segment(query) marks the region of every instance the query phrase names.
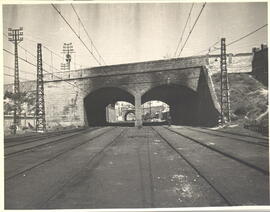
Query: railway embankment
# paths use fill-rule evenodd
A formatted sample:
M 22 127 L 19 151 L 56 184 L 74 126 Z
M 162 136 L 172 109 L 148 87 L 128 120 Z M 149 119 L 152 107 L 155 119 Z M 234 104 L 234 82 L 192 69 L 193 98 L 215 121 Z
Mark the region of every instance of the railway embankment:
M 267 87 L 262 84 L 251 75 L 247 73 L 228 73 L 229 80 L 230 92 L 230 98 L 232 117 L 232 121 L 231 125 L 237 125 L 244 128 L 260 133 L 264 135 L 268 135 L 268 91 Z M 220 73 L 213 73 L 212 78 L 216 93 L 218 97 L 218 100 L 220 100 Z

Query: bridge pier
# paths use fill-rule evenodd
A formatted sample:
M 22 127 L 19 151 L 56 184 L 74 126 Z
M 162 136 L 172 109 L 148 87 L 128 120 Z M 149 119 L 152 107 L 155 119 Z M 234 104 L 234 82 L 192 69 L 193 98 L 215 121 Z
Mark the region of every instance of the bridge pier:
M 141 127 L 142 125 L 142 117 L 141 102 L 141 95 L 139 94 L 135 94 L 135 127 Z

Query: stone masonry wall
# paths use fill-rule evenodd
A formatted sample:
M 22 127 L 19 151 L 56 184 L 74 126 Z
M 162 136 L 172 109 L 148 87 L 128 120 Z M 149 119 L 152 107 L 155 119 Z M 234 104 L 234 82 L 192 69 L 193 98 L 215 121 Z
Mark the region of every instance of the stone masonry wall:
M 21 82 L 20 85 L 20 90 L 21 92 L 25 92 L 25 91 L 27 92 L 36 90 L 36 81 L 29 81 L 25 82 Z M 6 91 L 13 92 L 13 84 L 5 84 L 4 87 L 4 92 Z
M 212 55 L 207 58 L 206 56 L 183 58 L 135 63 L 98 67 L 74 71 L 70 74 L 65 72 L 58 73 L 54 73 L 54 76 L 50 75 L 44 75 L 45 83 L 44 82 L 45 96 L 45 110 L 47 123 L 49 127 L 60 125 L 65 126 L 73 125 L 80 126 L 85 124 L 85 118 L 83 101 L 86 96 L 93 91 L 103 87 L 117 87 L 127 91 L 133 95 L 138 94 L 142 95 L 150 89 L 156 86 L 167 84 L 176 84 L 184 86 L 196 91 L 201 68 L 203 66 L 207 66 L 211 73 L 219 70 L 219 59 L 216 60 L 217 57 Z M 247 54 L 235 55 L 231 57 L 227 56 L 229 72 L 247 71 L 251 67 L 252 55 Z M 34 90 L 36 86 L 35 81 L 21 83 L 21 90 Z M 5 85 L 5 90 L 11 90 L 13 85 Z
M 266 86 L 268 87 L 268 50 L 267 46 L 263 45 L 262 44 L 261 49 L 254 48 L 253 50 L 254 58 L 253 56 L 252 67 L 252 74 L 257 80 L 261 82 Z
M 66 79 L 73 79 L 89 77 L 112 76 L 126 74 L 133 74 L 137 73 L 161 71 L 168 70 L 177 69 L 181 69 L 189 67 L 196 67 L 203 66 L 207 64 L 206 57 L 204 56 L 194 57 L 181 58 L 166 60 L 148 61 L 146 62 L 134 63 L 115 65 L 95 67 L 87 69 L 83 69 L 70 72 L 70 76 L 68 72 L 57 72 L 53 74 L 55 75 L 49 74 L 44 74 L 44 81 L 56 81 Z
M 229 54 L 227 56 L 227 69 L 228 73 L 247 73 L 252 71 L 252 61 L 253 57 L 252 53 L 242 53 L 244 54 L 239 54 L 235 55 Z M 210 70 L 210 74 L 214 74 L 215 73 L 220 72 L 220 60 L 219 55 L 210 55 L 209 58 L 207 68 Z
M 214 73 L 220 71 L 220 64 L 219 55 L 205 55 L 201 56 L 197 56 L 165 60 L 150 61 L 138 63 L 123 64 L 117 65 L 95 67 L 91 68 L 85 69 L 74 70 L 70 72 L 57 72 L 53 74 L 44 74 L 44 81 L 54 81 L 66 79 L 74 79 L 88 77 L 92 77 L 104 75 L 108 76 L 131 73 L 138 72 L 154 71 L 174 69 L 179 69 L 188 67 L 201 66 L 206 66 L 210 71 L 210 73 Z M 229 54 L 227 56 L 227 67 L 229 73 L 235 73 L 252 72 L 252 65 L 253 53 L 242 53 L 237 55 Z
M 48 83 L 44 83 L 45 101 L 45 110 L 47 126 L 49 127 L 60 126 L 68 126 L 72 125 L 79 126 L 84 126 L 84 111 L 82 106 L 83 104 L 83 95 L 80 89 L 69 84 L 64 81 L 58 81 L 60 82 Z
M 190 69 L 164 71 L 160 71 L 153 73 L 141 73 L 130 75 L 104 76 L 65 81 L 45 82 L 45 98 L 46 118 L 48 126 L 55 126 L 59 125 L 63 126 L 74 125 L 84 125 L 85 117 L 83 99 L 92 92 L 101 88 L 117 87 L 129 92 L 130 94 L 134 95 L 139 93 L 142 95 L 151 88 L 169 83 L 182 85 L 196 91 L 198 86 L 198 80 L 200 72 L 200 68 L 188 68 Z M 70 85 L 76 83 L 77 87 Z

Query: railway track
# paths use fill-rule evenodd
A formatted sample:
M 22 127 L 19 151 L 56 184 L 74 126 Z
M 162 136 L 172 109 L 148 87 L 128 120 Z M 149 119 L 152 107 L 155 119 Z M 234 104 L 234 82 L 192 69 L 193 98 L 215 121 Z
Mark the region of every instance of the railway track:
M 46 204 L 52 199 L 64 190 L 66 186 L 72 183 L 72 181 L 79 177 L 84 170 L 86 166 L 87 167 L 97 158 L 101 155 L 118 141 L 117 139 L 127 130 L 125 129 L 123 129 L 119 134 L 108 143 L 102 148 L 97 152 L 92 155 L 83 167 L 78 171 L 64 183 L 61 187 L 57 189 L 57 191 L 52 194 L 44 201 L 39 204 L 38 208 L 45 208 Z M 107 133 L 108 131 L 104 133 L 95 137 L 88 141 L 88 142 Z
M 91 138 L 81 142 L 76 145 L 72 146 L 69 148 L 59 152 L 51 157 L 50 157 L 38 162 L 31 166 L 19 171 L 14 174 L 11 175 L 7 177 L 5 177 L 5 181 L 8 181 L 20 175 L 22 175 L 26 172 L 28 172 L 38 167 L 56 159 L 63 155 L 68 153 L 78 148 L 83 145 L 84 145 L 97 138 L 111 131 L 116 128 L 111 128 L 107 130 L 106 131 L 99 134 Z
M 152 167 L 151 150 L 151 144 L 149 139 L 150 135 L 149 137 L 149 131 L 147 131 L 147 156 L 148 164 L 150 185 L 149 184 L 150 188 L 150 207 L 154 208 L 155 206 L 154 188 L 154 184 L 153 179 L 154 179 L 152 171 L 153 168 Z
M 22 154 L 16 153 L 12 156 L 6 158 L 5 181 L 8 208 L 41 209 L 66 208 L 101 208 L 105 206 L 118 207 L 168 207 L 205 206 L 232 206 L 250 204 L 264 205 L 268 200 L 268 180 L 269 175 L 263 164 L 265 157 L 265 147 L 228 139 L 228 143 L 222 138 L 184 128 L 178 132 L 169 128 L 156 126 L 139 129 L 131 128 L 110 127 L 94 130 L 85 135 L 70 138 L 70 142 L 58 142 L 36 147 Z M 257 154 L 259 148 L 262 152 L 261 160 L 248 160 Z M 240 154 L 242 150 L 248 152 L 246 159 Z M 226 148 L 232 144 L 236 144 L 230 149 Z M 254 154 L 249 153 L 256 149 Z
M 5 143 L 4 144 L 4 148 L 9 148 L 22 145 L 29 143 L 35 142 L 38 141 L 45 139 L 52 138 L 58 136 L 69 134 L 81 133 L 81 132 L 89 130 L 90 129 L 84 128 L 83 129 L 79 129 L 68 131 L 56 132 L 43 135 L 42 134 L 30 136 L 22 137 L 17 137 L 16 140 L 10 141 L 6 141 L 6 139 L 4 139 Z
M 212 146 L 206 144 L 202 142 L 195 138 L 193 138 L 184 134 L 166 127 L 163 127 L 169 131 L 179 135 L 189 140 L 190 141 L 194 142 L 211 150 L 212 151 L 216 152 L 226 157 L 236 161 L 242 164 L 259 172 L 265 175 L 269 175 L 269 171 L 262 168 L 246 161 L 241 158 L 235 156 L 225 151 Z
M 198 132 L 210 135 L 212 135 L 217 137 L 221 137 L 233 139 L 233 140 L 242 142 L 254 145 L 257 145 L 262 146 L 267 148 L 269 147 L 269 143 L 265 141 L 258 141 L 260 142 L 246 140 L 241 138 L 231 137 L 233 136 L 227 136 L 232 134 L 220 131 L 211 130 L 204 128 L 203 129 L 203 130 L 196 128 L 185 127 L 188 129 L 192 131 Z M 264 140 L 264 138 L 255 137 L 241 134 L 236 136 L 240 136 L 244 138 L 253 138 L 257 139 Z
M 161 139 L 166 143 L 167 143 L 169 147 L 181 157 L 192 169 L 202 178 L 206 181 L 206 182 L 228 205 L 229 206 L 234 205 L 221 193 L 223 192 L 219 191 L 213 183 L 211 183 L 211 181 L 197 168 L 196 167 L 193 163 L 188 160 L 188 158 L 183 155 L 171 142 L 167 139 L 158 131 L 152 127 L 153 131 L 156 132 Z
M 252 138 L 264 140 L 267 144 L 269 140 L 268 138 L 267 138 L 255 136 L 248 135 L 240 133 L 230 132 L 225 131 L 221 130 L 217 130 L 219 131 L 213 129 L 202 127 L 202 129 L 209 131 L 221 133 L 229 135 L 234 135 L 243 137 Z
M 84 128 L 78 128 L 80 129 L 75 129 L 59 131 L 55 132 L 48 132 L 44 134 L 45 133 L 34 133 L 29 135 L 25 135 L 12 137 L 8 137 L 4 138 L 5 145 L 9 144 L 10 143 L 20 143 L 24 141 L 31 140 L 31 138 L 33 139 L 37 139 L 48 138 L 52 136 L 55 136 L 64 134 L 71 133 L 79 131 L 82 131 L 86 129 Z
M 81 132 L 81 131 L 73 133 L 70 136 L 70 133 L 66 133 L 68 134 L 63 137 L 59 138 L 57 138 L 57 135 L 51 136 L 49 138 L 55 138 L 54 140 L 42 143 L 38 142 L 40 143 L 36 144 L 37 141 L 41 141 L 45 139 L 49 139 L 46 137 L 47 138 L 37 139 L 33 140 L 10 146 L 6 147 L 5 148 L 5 152 L 8 152 L 4 154 L 5 158 L 8 158 L 18 154 L 27 152 L 39 148 L 49 145 L 59 143 L 65 142 L 69 141 L 70 138 L 74 137 L 79 134 L 84 134 L 95 130 L 99 128 L 93 128 L 91 129 L 85 129 L 85 130 Z M 34 143 L 35 141 L 35 144 L 31 146 L 25 148 L 23 147 L 16 150 L 16 148 L 16 147 L 31 143 Z M 13 150 L 10 151 L 10 148 L 15 148 L 15 150 L 11 151 Z

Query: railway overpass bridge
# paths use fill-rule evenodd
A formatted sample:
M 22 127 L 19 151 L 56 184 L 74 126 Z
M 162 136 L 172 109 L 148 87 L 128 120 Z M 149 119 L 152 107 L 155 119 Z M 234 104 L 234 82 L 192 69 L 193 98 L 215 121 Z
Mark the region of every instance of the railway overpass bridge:
M 130 114 L 134 114 L 135 116 L 135 109 L 126 109 L 122 111 L 122 119 L 125 121 L 127 121 L 127 116 Z
M 98 126 L 106 124 L 106 106 L 114 103 L 118 101 L 125 101 L 135 105 L 135 126 L 142 126 L 142 104 L 148 101 L 157 100 L 164 102 L 170 106 L 170 112 L 172 119 L 172 123 L 182 125 L 213 126 L 217 124 L 220 110 L 207 68 L 205 66 L 207 62 L 205 56 L 199 57 L 192 57 L 164 60 L 151 61 L 135 63 L 96 67 L 79 70 L 69 73 L 57 73 L 57 76 L 49 75 L 44 75 L 44 80 L 46 116 L 47 126 L 53 126 L 54 124 L 69 125 L 79 125 Z

